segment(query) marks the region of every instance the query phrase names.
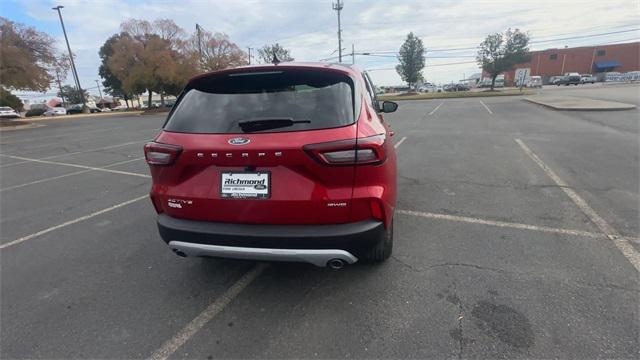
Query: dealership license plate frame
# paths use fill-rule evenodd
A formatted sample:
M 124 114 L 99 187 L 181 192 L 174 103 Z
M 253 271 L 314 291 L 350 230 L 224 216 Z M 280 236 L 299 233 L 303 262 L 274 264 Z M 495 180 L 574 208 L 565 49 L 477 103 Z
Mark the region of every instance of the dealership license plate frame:
M 220 197 L 224 199 L 231 199 L 260 200 L 269 199 L 271 196 L 271 171 L 256 171 L 252 172 L 242 171 L 225 171 L 220 173 Z M 228 176 L 251 177 L 258 175 L 266 175 L 266 193 L 258 192 L 254 193 L 248 192 L 235 192 L 225 191 L 224 181 Z M 249 185 L 241 185 L 246 188 Z M 238 184 L 233 186 L 241 187 Z

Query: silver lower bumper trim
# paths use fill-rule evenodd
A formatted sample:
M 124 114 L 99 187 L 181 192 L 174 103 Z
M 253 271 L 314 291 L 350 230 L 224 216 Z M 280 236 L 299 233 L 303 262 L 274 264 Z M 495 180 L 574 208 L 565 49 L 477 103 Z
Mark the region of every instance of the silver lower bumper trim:
M 174 251 L 178 251 L 188 256 L 205 256 L 231 258 L 252 260 L 277 261 L 305 262 L 320 267 L 325 267 L 330 260 L 339 259 L 349 264 L 356 263 L 359 259 L 345 250 L 333 249 L 282 249 L 260 248 L 236 247 L 201 244 L 176 241 L 170 241 L 169 245 Z

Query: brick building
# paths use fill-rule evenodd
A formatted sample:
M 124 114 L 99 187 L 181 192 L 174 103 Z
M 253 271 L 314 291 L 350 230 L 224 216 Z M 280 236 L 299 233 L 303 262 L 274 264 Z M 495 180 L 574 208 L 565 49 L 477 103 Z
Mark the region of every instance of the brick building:
M 514 85 L 516 72 L 520 74 L 524 70 L 528 76 L 542 76 L 544 84 L 548 83 L 549 78 L 569 72 L 596 74 L 614 71 L 619 72 L 640 71 L 640 42 L 570 48 L 556 48 L 530 52 L 531 57 L 529 62 L 515 65 L 513 70 L 505 73 L 505 85 Z M 488 77 L 486 73 L 483 72 L 483 77 Z

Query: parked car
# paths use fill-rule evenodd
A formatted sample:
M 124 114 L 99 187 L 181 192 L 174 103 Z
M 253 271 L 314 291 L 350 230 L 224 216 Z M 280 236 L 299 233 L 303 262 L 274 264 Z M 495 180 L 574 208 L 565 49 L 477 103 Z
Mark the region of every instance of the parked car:
M 78 114 L 83 112 L 83 104 L 76 104 L 69 106 L 67 109 L 67 113 L 70 114 Z M 101 112 L 101 109 L 100 109 L 96 107 L 92 107 L 88 106 L 89 108 L 89 112 L 92 113 L 96 113 Z
M 150 197 L 156 211 L 160 236 L 178 256 L 208 256 L 277 261 L 297 261 L 336 268 L 362 260 L 381 262 L 391 255 L 393 243 L 393 223 L 396 198 L 396 156 L 389 127 L 380 114 L 397 110 L 396 102 L 378 102 L 369 76 L 355 68 L 341 65 L 287 63 L 278 65 L 264 65 L 223 70 L 198 76 L 189 81 L 159 135 L 144 147 L 152 178 Z
M 43 116 L 46 110 L 45 108 L 39 107 L 36 108 L 32 107 L 25 113 L 25 117 L 32 117 L 39 116 Z
M 469 91 L 470 89 L 469 87 L 463 84 L 450 84 L 447 86 L 445 86 L 445 91 L 452 92 L 465 91 Z
M 525 85 L 527 88 L 541 88 L 542 86 L 542 77 L 540 76 L 530 76 L 526 82 Z
M 490 78 L 486 78 L 479 81 L 477 87 L 480 88 L 489 88 L 491 87 L 492 79 Z M 504 87 L 504 78 L 501 74 L 500 76 L 496 78 L 494 85 L 494 87 Z
M 563 85 L 567 86 L 572 84 L 577 86 L 577 85 L 581 83 L 581 77 L 579 73 L 567 73 L 559 79 L 559 80 L 554 84 L 558 86 Z
M 45 111 L 43 115 L 46 116 L 57 116 L 66 115 L 67 113 L 66 109 L 63 107 L 48 107 Z
M 560 80 L 561 78 L 562 80 L 562 76 L 551 76 L 549 79 L 549 84 L 556 85 L 557 85 Z
M 19 118 L 20 116 L 20 114 L 10 107 L 8 107 L 2 106 L 4 107 L 0 107 L 0 118 Z
M 426 84 L 428 85 L 424 85 L 418 90 L 421 92 L 429 93 L 430 92 L 436 92 L 438 91 L 438 87 L 436 85 L 432 84 Z
M 128 109 L 129 108 L 125 105 L 119 105 L 117 106 L 113 108 L 112 107 L 112 111 L 124 111 Z
M 583 74 L 582 73 L 580 82 L 583 84 L 590 83 L 592 84 L 596 82 L 596 78 L 592 75 L 590 74 Z

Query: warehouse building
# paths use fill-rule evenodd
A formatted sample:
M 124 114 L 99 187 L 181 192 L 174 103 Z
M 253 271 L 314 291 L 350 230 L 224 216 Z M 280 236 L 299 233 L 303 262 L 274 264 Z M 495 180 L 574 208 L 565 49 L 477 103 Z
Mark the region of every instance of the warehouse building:
M 510 86 L 515 85 L 515 80 L 523 76 L 542 76 L 544 84 L 548 84 L 551 77 L 562 75 L 569 72 L 576 72 L 582 74 L 599 74 L 600 81 L 606 72 L 618 72 L 622 73 L 634 71 L 640 71 L 640 42 L 568 48 L 556 48 L 530 52 L 530 62 L 517 64 L 512 71 L 505 73 L 505 85 Z M 488 77 L 487 73 L 483 73 L 483 77 Z

